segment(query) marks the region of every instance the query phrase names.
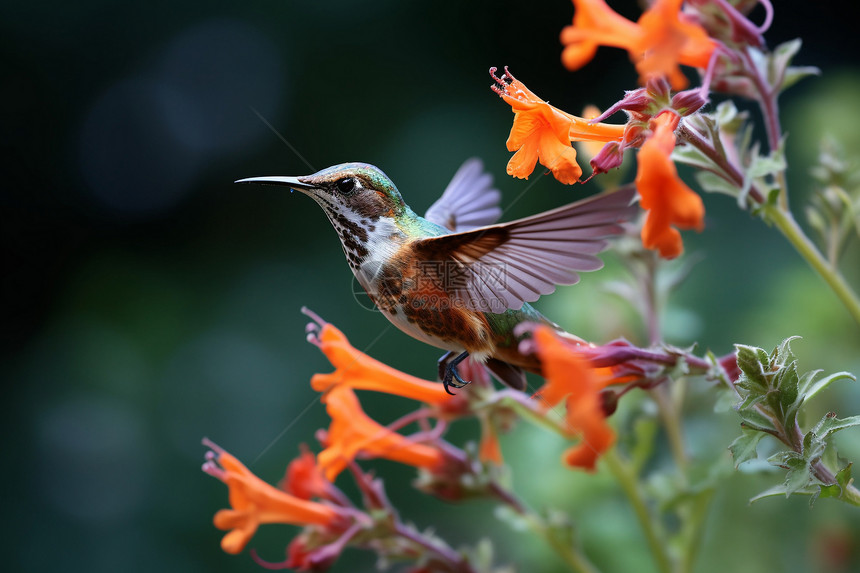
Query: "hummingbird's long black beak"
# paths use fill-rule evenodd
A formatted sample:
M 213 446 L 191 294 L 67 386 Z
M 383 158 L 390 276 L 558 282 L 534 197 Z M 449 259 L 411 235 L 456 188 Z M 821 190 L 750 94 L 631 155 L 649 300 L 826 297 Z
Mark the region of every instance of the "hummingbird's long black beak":
M 268 177 L 256 177 L 241 179 L 234 182 L 237 183 L 255 183 L 269 185 L 287 186 L 293 189 L 301 191 L 316 189 L 316 186 L 300 181 L 299 178 L 283 176 L 270 176 Z

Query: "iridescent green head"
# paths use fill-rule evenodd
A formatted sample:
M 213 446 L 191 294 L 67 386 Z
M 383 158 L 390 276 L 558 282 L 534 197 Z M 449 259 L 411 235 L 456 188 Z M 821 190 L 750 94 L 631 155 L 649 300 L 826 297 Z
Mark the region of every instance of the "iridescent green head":
M 372 165 L 363 163 L 344 163 L 327 168 L 308 176 L 294 177 L 259 177 L 240 180 L 239 182 L 285 185 L 311 196 L 326 212 L 330 218 L 340 215 L 352 219 L 356 216 L 369 220 L 375 220 L 381 217 L 396 217 L 404 212 L 406 206 L 394 183 L 378 168 Z

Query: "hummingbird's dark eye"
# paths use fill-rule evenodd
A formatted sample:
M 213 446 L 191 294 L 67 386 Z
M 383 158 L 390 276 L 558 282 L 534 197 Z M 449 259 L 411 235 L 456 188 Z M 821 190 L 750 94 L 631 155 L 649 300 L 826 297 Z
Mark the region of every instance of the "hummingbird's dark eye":
M 349 177 L 337 181 L 336 186 L 338 191 L 343 194 L 348 194 L 355 190 L 356 185 L 355 178 Z

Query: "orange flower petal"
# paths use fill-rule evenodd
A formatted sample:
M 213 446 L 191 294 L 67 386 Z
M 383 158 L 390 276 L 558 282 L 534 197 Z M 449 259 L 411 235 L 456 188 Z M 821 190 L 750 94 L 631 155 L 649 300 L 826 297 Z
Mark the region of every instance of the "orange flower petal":
M 657 249 L 663 258 L 674 258 L 682 253 L 683 245 L 680 233 L 672 226 L 702 230 L 704 225 L 704 208 L 701 198 L 680 179 L 670 156 L 675 144 L 674 129 L 677 125 L 678 117 L 670 113 L 663 113 L 654 119 L 655 128 L 653 134 L 642 146 L 638 155 L 638 170 L 635 182 L 641 198 L 640 204 L 648 213 L 642 232 L 643 245 L 650 249 Z
M 222 538 L 222 549 L 226 552 L 233 554 L 241 552 L 253 536 L 260 524 L 267 523 L 279 523 L 301 525 L 331 525 L 341 516 L 332 508 L 322 504 L 297 498 L 266 483 L 252 473 L 234 457 L 213 444 L 208 444 L 216 450 L 203 469 L 228 485 L 231 509 L 220 510 L 215 515 L 213 521 L 217 528 L 231 531 Z
M 637 69 L 643 82 L 652 76 L 664 76 L 668 78 L 673 88 L 677 90 L 685 88 L 689 82 L 680 71 L 679 64 L 702 68 L 707 67 L 712 53 L 717 45 L 700 25 L 687 21 L 681 10 L 682 0 L 656 0 L 652 5 L 640 18 L 638 23 L 644 31 L 638 48 L 641 54 L 637 62 Z
M 545 125 L 540 113 L 526 113 L 521 111 L 515 113 L 513 124 L 508 138 L 506 144 L 508 151 L 516 151 L 525 145 L 531 140 L 533 135 L 540 132 Z
M 667 76 L 674 89 L 683 89 L 687 84 L 686 78 L 679 69 L 679 64 L 702 68 L 707 67 L 712 54 L 718 45 L 700 25 L 690 20 L 681 10 L 683 0 L 655 0 L 635 24 L 614 11 L 602 0 L 573 0 L 575 11 L 572 25 L 563 28 L 560 41 L 565 45 L 561 61 L 569 70 L 576 70 L 591 60 L 600 45 L 622 48 L 628 51 L 640 74 L 640 83 L 644 85 L 651 76 Z
M 281 487 L 284 491 L 301 499 L 323 498 L 330 483 L 323 476 L 316 462 L 316 456 L 308 450 L 306 446 L 302 443 L 300 455 L 289 463 L 286 472 L 285 478 Z
M 399 371 L 376 360 L 354 348 L 343 333 L 331 324 L 324 324 L 319 335 L 319 346 L 336 369 L 334 373 L 313 375 L 311 385 L 314 390 L 325 392 L 337 386 L 346 386 L 356 389 L 369 390 L 388 393 L 420 401 L 425 403 L 439 405 L 451 401 L 454 397 L 446 393 L 441 384 L 420 379 Z
M 509 151 L 517 151 L 508 163 L 507 172 L 514 177 L 528 179 L 538 161 L 550 170 L 561 183 L 570 184 L 577 182 L 583 173 L 576 161 L 576 151 L 570 145 L 570 141 L 620 141 L 624 132 L 624 125 L 614 125 L 601 123 L 591 124 L 585 119 L 571 115 L 550 105 L 536 96 L 521 82 L 513 78 L 507 71 L 503 78 L 510 78 L 510 84 L 498 79 L 500 88 L 496 88 L 504 100 L 510 105 L 515 114 L 513 125 L 506 144 Z
M 563 33 L 562 38 L 562 42 L 566 44 L 565 48 L 563 49 L 561 58 L 563 66 L 569 70 L 574 71 L 583 67 L 595 57 L 599 45 L 595 42 L 583 41 L 569 42 L 565 42 L 565 37 Z
M 603 0 L 573 0 L 575 10 L 572 25 L 563 28 L 560 40 L 566 47 L 562 57 L 563 66 L 572 71 L 580 68 L 592 59 L 599 45 L 612 46 L 632 50 L 642 34 L 640 27 L 611 9 Z
M 561 143 L 551 132 L 545 131 L 540 136 L 538 147 L 538 156 L 541 164 L 550 169 L 557 180 L 562 183 L 570 185 L 576 183 L 582 174 L 582 170 L 576 162 L 576 150 L 567 143 Z
M 371 419 L 362 409 L 358 400 L 354 393 L 348 386 L 340 385 L 331 388 L 323 398 L 332 421 L 327 435 L 327 447 L 317 455 L 318 464 L 328 480 L 333 481 L 358 454 L 383 458 L 418 467 L 433 468 L 442 464 L 446 460 L 443 452 L 435 447 L 414 442 Z
M 495 426 L 487 416 L 479 416 L 481 428 L 481 438 L 479 446 L 479 459 L 484 462 L 491 462 L 500 466 L 503 462 L 503 458 L 497 432 Z
M 516 153 L 512 156 L 507 165 L 506 172 L 511 176 L 522 179 L 527 179 L 533 171 L 538 160 L 538 139 L 531 139 L 522 145 Z
M 561 340 L 550 328 L 541 326 L 536 328 L 533 335 L 546 383 L 540 390 L 538 394 L 547 409 L 556 405 L 565 399 L 567 408 L 566 421 L 571 430 L 581 434 L 581 443 L 567 451 L 563 456 L 566 464 L 593 472 L 598 456 L 611 446 L 615 439 L 615 433 L 606 422 L 599 394 L 605 382 L 598 379 L 586 359 L 567 343 Z
M 582 468 L 588 471 L 594 471 L 600 455 L 614 445 L 616 437 L 615 432 L 606 424 L 598 397 L 595 393 L 592 398 L 573 404 L 568 403 L 568 420 L 575 420 L 578 429 L 582 434 L 582 439 L 580 443 L 568 449 L 563 455 L 563 461 L 569 466 Z

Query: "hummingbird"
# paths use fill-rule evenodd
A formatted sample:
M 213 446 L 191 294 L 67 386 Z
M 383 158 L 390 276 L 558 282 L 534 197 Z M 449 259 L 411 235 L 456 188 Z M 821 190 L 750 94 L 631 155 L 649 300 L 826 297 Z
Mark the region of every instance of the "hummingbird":
M 372 302 L 394 326 L 414 338 L 446 351 L 438 363 L 439 377 L 448 393 L 469 383 L 461 377 L 457 367 L 467 356 L 485 365 L 495 377 L 516 390 L 526 389 L 526 371 L 541 374 L 540 360 L 534 355 L 519 352 L 519 343 L 525 335 L 517 335 L 514 328 L 523 323 L 537 323 L 550 326 L 562 335 L 581 342 L 528 304 L 554 291 L 556 286 L 578 283 L 579 272 L 599 270 L 604 263 L 595 255 L 608 247 L 607 239 L 622 232 L 621 224 L 635 214 L 633 188 L 598 195 L 515 221 L 499 224 L 501 194 L 493 188 L 491 175 L 485 172 L 480 160 L 473 158 L 463 163 L 439 199 L 421 217 L 406 204 L 394 183 L 377 167 L 364 163 L 346 163 L 329 167 L 311 175 L 295 177 L 277 176 L 244 178 L 236 182 L 285 186 L 309 196 L 321 207 L 337 233 L 350 268 Z

